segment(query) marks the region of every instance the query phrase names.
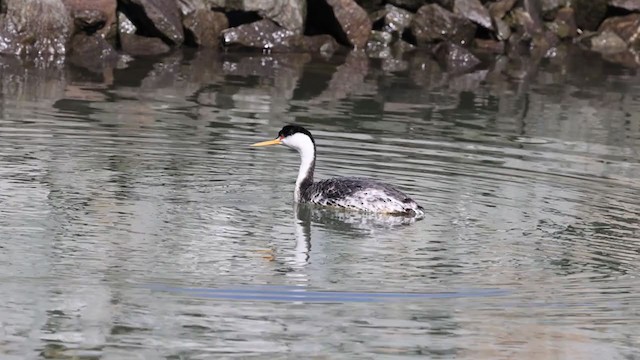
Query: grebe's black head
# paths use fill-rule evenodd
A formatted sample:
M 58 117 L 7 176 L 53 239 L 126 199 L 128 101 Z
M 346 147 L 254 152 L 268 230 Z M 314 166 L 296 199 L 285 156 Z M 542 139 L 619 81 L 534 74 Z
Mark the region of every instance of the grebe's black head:
M 315 141 L 313 137 L 309 131 L 302 127 L 297 125 L 286 125 L 279 131 L 278 136 L 279 139 L 282 140 L 285 138 L 292 136 L 298 133 L 301 133 L 308 136 L 315 145 Z
M 286 125 L 280 130 L 276 139 L 257 143 L 250 145 L 255 147 L 260 146 L 279 145 L 281 144 L 299 151 L 307 148 L 307 152 L 311 149 L 315 150 L 315 140 L 309 131 L 302 127 L 297 125 Z

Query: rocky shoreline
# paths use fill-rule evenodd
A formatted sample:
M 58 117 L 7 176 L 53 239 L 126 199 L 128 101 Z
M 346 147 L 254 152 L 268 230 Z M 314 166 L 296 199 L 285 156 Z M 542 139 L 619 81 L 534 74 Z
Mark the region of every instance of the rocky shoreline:
M 43 62 L 68 58 L 88 68 L 96 68 L 116 64 L 123 56 L 138 57 L 161 55 L 181 47 L 225 49 L 252 49 L 263 52 L 310 53 L 328 57 L 337 52 L 360 51 L 372 58 L 397 58 L 408 52 L 426 50 L 447 72 L 459 73 L 471 71 L 488 58 L 503 54 L 512 57 L 551 58 L 556 56 L 562 47 L 575 46 L 601 55 L 605 60 L 631 68 L 640 68 L 640 0 L 362 0 L 130 0 L 0 0 L 0 54 L 39 60 Z

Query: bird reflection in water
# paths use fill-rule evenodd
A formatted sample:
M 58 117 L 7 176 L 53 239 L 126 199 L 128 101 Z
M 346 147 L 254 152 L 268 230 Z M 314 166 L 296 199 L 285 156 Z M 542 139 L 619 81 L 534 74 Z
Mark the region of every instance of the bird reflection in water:
M 365 238 L 378 231 L 389 231 L 410 225 L 423 219 L 410 216 L 397 216 L 380 213 L 370 213 L 337 208 L 326 207 L 303 203 L 294 203 L 293 211 L 294 217 L 294 226 L 295 246 L 293 250 L 281 258 L 273 254 L 267 258 L 279 263 L 284 266 L 279 270 L 286 272 L 303 267 L 309 263 L 312 249 L 312 224 L 324 229 L 329 232 L 344 233 L 357 238 Z

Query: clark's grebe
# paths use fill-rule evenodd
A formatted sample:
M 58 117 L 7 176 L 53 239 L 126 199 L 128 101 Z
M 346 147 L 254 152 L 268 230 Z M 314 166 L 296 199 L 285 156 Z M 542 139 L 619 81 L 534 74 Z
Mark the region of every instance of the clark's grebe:
M 424 213 L 423 208 L 402 192 L 389 185 L 365 178 L 342 177 L 313 182 L 316 156 L 316 148 L 314 139 L 309 131 L 300 126 L 292 125 L 287 125 L 280 130 L 276 139 L 257 143 L 250 145 L 255 147 L 281 144 L 298 151 L 301 158 L 301 163 L 296 183 L 294 195 L 295 201 L 302 203 L 311 203 L 364 211 L 414 216 L 421 217 Z

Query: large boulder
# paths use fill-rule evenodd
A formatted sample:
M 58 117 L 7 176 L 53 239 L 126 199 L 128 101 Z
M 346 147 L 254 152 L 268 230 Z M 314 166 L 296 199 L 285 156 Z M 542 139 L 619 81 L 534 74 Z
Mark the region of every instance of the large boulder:
M 106 40 L 103 36 L 95 35 L 89 35 L 82 33 L 77 33 L 72 39 L 70 44 L 69 59 L 73 64 L 87 69 L 97 73 L 101 73 L 105 67 L 115 67 L 119 57 L 116 51 Z
M 571 38 L 575 37 L 577 34 L 577 26 L 575 21 L 574 10 L 568 6 L 557 11 L 556 17 L 552 23 L 548 23 L 548 28 L 557 35 L 560 39 Z
M 640 0 L 610 0 L 609 3 L 612 6 L 620 8 L 631 11 L 639 11 L 640 9 Z
M 123 51 L 128 54 L 135 56 L 149 56 L 162 54 L 170 51 L 170 47 L 159 38 L 142 36 L 137 34 L 137 28 L 124 14 L 120 13 L 118 17 L 118 24 L 120 43 Z
M 225 45 L 230 45 L 234 44 L 248 47 L 280 52 L 284 51 L 288 51 L 300 48 L 302 45 L 302 35 L 290 30 L 281 27 L 273 21 L 266 19 L 248 24 L 244 24 L 233 28 L 226 29 L 222 34 L 223 40 Z
M 96 34 L 102 36 L 111 43 L 115 43 L 117 31 L 117 18 L 116 14 L 117 0 L 62 0 L 67 8 L 74 22 L 74 32 L 82 32 L 89 35 Z
M 594 36 L 590 40 L 590 46 L 591 50 L 605 54 L 613 54 L 623 52 L 627 49 L 627 45 L 625 41 L 621 38 L 614 32 L 609 30 L 605 30 Z
M 476 30 L 476 26 L 468 19 L 453 13 L 435 4 L 429 4 L 421 7 L 415 15 L 411 24 L 411 30 L 417 41 L 420 45 L 437 41 L 448 41 L 466 46 L 470 44 L 474 37 Z
M 175 45 L 180 45 L 184 40 L 184 36 L 180 10 L 175 0 L 120 0 L 120 8 L 137 27 L 147 35 L 151 36 L 162 37 L 168 42 Z
M 497 19 L 501 19 L 512 9 L 515 4 L 517 0 L 499 0 L 489 4 L 489 12 L 491 17 Z
M 635 13 L 624 16 L 614 17 L 606 19 L 599 28 L 599 32 L 609 31 L 614 33 L 619 36 L 622 40 L 630 46 L 637 48 L 640 48 L 640 14 Z
M 183 24 L 193 42 L 199 47 L 216 47 L 219 45 L 220 41 L 221 32 L 229 26 L 228 20 L 225 14 L 207 9 L 197 9 L 184 16 Z
M 356 48 L 363 49 L 366 44 L 372 28 L 372 23 L 366 11 L 353 0 L 325 0 L 327 4 L 331 7 L 334 16 L 340 26 L 343 36 L 338 37 L 345 39 L 348 44 Z
M 439 64 L 447 71 L 454 73 L 459 73 L 466 72 L 471 70 L 480 64 L 480 60 L 468 50 L 458 45 L 448 42 L 444 42 L 439 44 L 435 52 L 435 56 Z
M 272 20 L 284 29 L 300 35 L 303 34 L 306 14 L 306 0 L 297 0 L 293 1 L 289 0 L 204 0 L 205 4 L 210 8 L 222 8 L 226 10 L 236 10 L 248 12 L 256 12 L 263 18 Z M 191 2 L 196 0 L 187 0 Z
M 458 15 L 462 16 L 483 27 L 487 29 L 492 30 L 493 28 L 490 14 L 488 9 L 483 6 L 480 0 L 455 0 L 454 7 L 454 13 Z
M 390 33 L 395 33 L 402 34 L 405 29 L 409 27 L 413 18 L 413 13 L 401 8 L 399 8 L 388 3 L 384 8 L 373 14 L 372 18 L 376 24 L 381 24 L 379 26 L 381 30 Z
M 0 53 L 19 55 L 30 55 L 37 56 L 65 54 L 73 29 L 73 24 L 66 8 L 61 0 L 5 0 L 0 4 L 6 11 L 0 17 Z

